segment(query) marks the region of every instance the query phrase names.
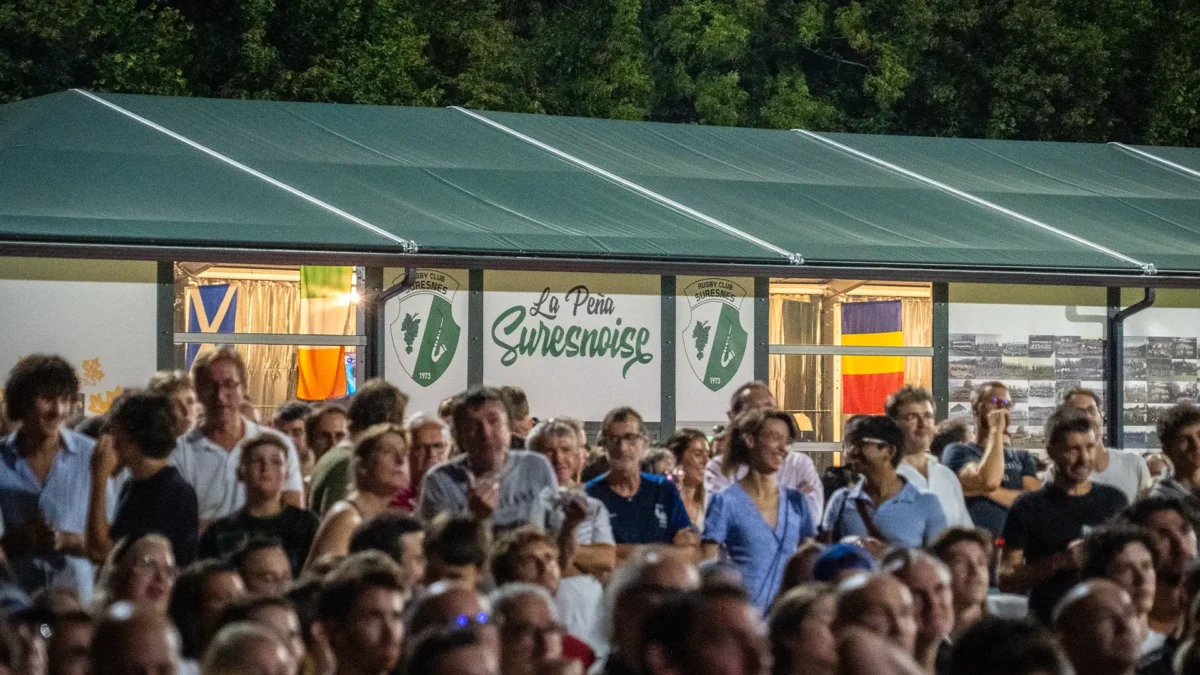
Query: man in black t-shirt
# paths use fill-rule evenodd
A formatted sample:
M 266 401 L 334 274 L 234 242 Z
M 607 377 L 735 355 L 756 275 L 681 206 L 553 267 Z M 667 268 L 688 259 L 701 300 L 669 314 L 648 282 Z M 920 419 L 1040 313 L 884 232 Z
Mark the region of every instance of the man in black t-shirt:
M 90 495 L 86 542 L 89 556 L 101 561 L 116 543 L 125 538 L 136 539 L 151 533 L 160 534 L 171 542 L 176 565 L 182 569 L 196 558 L 199 521 L 196 493 L 175 467 L 168 465 L 168 458 L 176 446 L 172 401 L 165 395 L 136 393 L 120 401 L 109 413 L 108 431 L 102 435 L 92 457 L 92 486 Z M 122 468 L 128 469 L 129 477 L 118 493 L 114 517 L 109 525 L 107 518 L 107 482 Z
M 1018 497 L 1009 511 L 1003 532 L 1003 549 L 999 572 L 999 586 L 1005 592 L 1030 593 L 1030 613 L 1047 624 L 1055 605 L 1077 581 L 1082 554 L 1081 538 L 1092 528 L 1102 524 L 1129 504 L 1123 492 L 1110 486 L 1093 484 L 1090 480 L 1098 438 L 1094 426 L 1082 410 L 1060 406 L 1046 423 L 1047 453 L 1055 468 L 1054 481 L 1043 488 Z
M 237 476 L 245 484 L 246 502 L 242 508 L 229 516 L 216 520 L 205 532 L 200 542 L 200 558 L 226 556 L 240 549 L 250 538 L 267 537 L 279 540 L 287 556 L 294 577 L 301 570 L 319 524 L 317 517 L 312 513 L 286 503 L 282 500 L 287 451 L 279 436 L 272 433 L 265 433 L 244 443 Z

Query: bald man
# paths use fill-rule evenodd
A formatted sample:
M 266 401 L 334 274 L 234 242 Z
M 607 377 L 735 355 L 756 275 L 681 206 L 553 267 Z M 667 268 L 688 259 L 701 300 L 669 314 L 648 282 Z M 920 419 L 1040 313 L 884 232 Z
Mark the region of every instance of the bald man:
M 462 628 L 477 626 L 481 642 L 495 658 L 499 658 L 499 636 L 496 627 L 489 622 L 492 608 L 487 598 L 481 595 L 473 586 L 461 581 L 448 580 L 434 583 L 415 601 L 405 632 L 414 640 L 429 629 L 455 626 Z
M 140 607 L 128 602 L 118 602 L 109 608 L 96 627 L 91 648 L 92 669 L 93 675 L 176 675 L 179 667 L 181 640 L 177 631 L 163 614 L 146 607 Z
M 850 627 L 844 630 L 838 645 L 839 675 L 924 675 L 924 671 L 910 656 L 891 641 L 872 632 L 858 627 Z
M 204 675 L 295 675 L 298 665 L 292 653 L 280 638 L 267 627 L 248 622 L 237 622 L 224 627 L 215 637 L 206 654 L 203 669 Z
M 860 574 L 846 580 L 838 588 L 834 629 L 839 638 L 844 637 L 850 628 L 861 628 L 887 639 L 911 657 L 914 653 L 917 629 L 913 597 L 910 591 L 900 580 L 889 574 L 869 576 Z
M 1054 612 L 1053 627 L 1077 673 L 1091 675 L 1134 675 L 1140 654 L 1140 631 L 1137 610 L 1128 594 L 1116 584 L 1105 579 L 1094 579 L 1075 586 L 1061 601 Z
M 699 574 L 691 563 L 671 547 L 643 549 L 630 558 L 615 572 L 608 589 L 606 611 L 611 640 L 611 651 L 604 665 L 603 675 L 638 675 L 642 670 L 642 657 L 645 644 L 645 623 L 648 616 L 675 593 L 697 589 L 700 584 Z

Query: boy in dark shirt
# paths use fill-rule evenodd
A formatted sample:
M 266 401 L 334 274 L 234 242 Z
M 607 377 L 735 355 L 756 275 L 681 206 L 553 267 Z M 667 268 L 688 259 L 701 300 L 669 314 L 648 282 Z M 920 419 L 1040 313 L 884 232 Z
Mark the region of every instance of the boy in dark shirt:
M 1030 594 L 1030 610 L 1033 616 L 1048 624 L 1054 607 L 1077 581 L 1082 555 L 1082 537 L 1128 505 L 1127 497 L 1119 489 L 1090 482 L 1099 435 L 1097 428 L 1082 410 L 1060 406 L 1046 423 L 1047 453 L 1055 467 L 1053 482 L 1038 490 L 1020 495 L 1010 509 L 1003 529 L 1003 549 L 999 572 L 999 584 L 1002 591 Z
M 120 401 L 109 414 L 108 430 L 101 438 L 92 457 L 92 474 L 87 533 L 87 551 L 92 560 L 103 560 L 116 542 L 128 538 L 134 540 L 150 533 L 160 534 L 171 542 L 176 563 L 181 569 L 196 559 L 199 521 L 196 493 L 175 467 L 168 465 L 168 458 L 175 447 L 173 406 L 169 398 L 159 394 L 136 393 Z M 109 478 L 122 468 L 128 468 L 129 478 L 120 489 L 111 526 L 107 519 L 107 500 L 105 487 Z
M 286 465 L 287 449 L 276 434 L 265 433 L 245 442 L 237 475 L 245 485 L 246 503 L 242 508 L 229 516 L 218 519 L 206 530 L 200 542 L 200 558 L 227 556 L 240 549 L 250 538 L 267 537 L 277 539 L 282 545 L 294 575 L 298 574 L 306 558 L 319 524 L 318 518 L 310 512 L 285 503 L 282 498 Z

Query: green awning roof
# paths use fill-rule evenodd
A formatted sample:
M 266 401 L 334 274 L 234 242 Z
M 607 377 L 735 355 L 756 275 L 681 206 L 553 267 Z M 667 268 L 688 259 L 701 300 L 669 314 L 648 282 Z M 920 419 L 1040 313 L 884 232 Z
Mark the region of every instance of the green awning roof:
M 115 95 L 70 91 L 0 107 L 0 241 L 28 243 L 326 251 L 419 255 L 608 261 L 735 264 L 805 273 L 789 264 L 801 256 L 806 266 L 973 272 L 1070 271 L 1137 276 L 1152 265 L 1171 274 L 1200 275 L 1200 150 L 833 134 L 630 122 L 437 109 Z

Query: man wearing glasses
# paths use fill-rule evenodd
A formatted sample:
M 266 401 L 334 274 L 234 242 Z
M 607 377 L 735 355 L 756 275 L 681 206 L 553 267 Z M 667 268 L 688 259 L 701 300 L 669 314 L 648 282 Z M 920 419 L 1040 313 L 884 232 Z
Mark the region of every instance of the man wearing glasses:
M 944 452 L 943 463 L 957 474 L 965 495 L 967 508 L 975 525 L 990 530 L 996 538 L 1001 535 L 1009 509 L 1018 496 L 1041 487 L 1034 460 L 1027 451 L 1006 447 L 1006 434 L 1011 418 L 1012 405 L 1007 388 L 1003 383 L 993 381 L 980 384 L 972 394 L 972 408 L 974 419 L 976 441 L 951 444 Z
M 681 547 L 698 547 L 699 541 L 676 486 L 664 477 L 641 473 L 640 468 L 649 441 L 640 414 L 630 408 L 624 407 L 610 411 L 603 422 L 601 440 L 609 461 L 609 472 L 586 484 L 585 489 L 588 495 L 601 501 L 608 509 L 619 562 L 624 560 L 640 546 L 670 544 Z

